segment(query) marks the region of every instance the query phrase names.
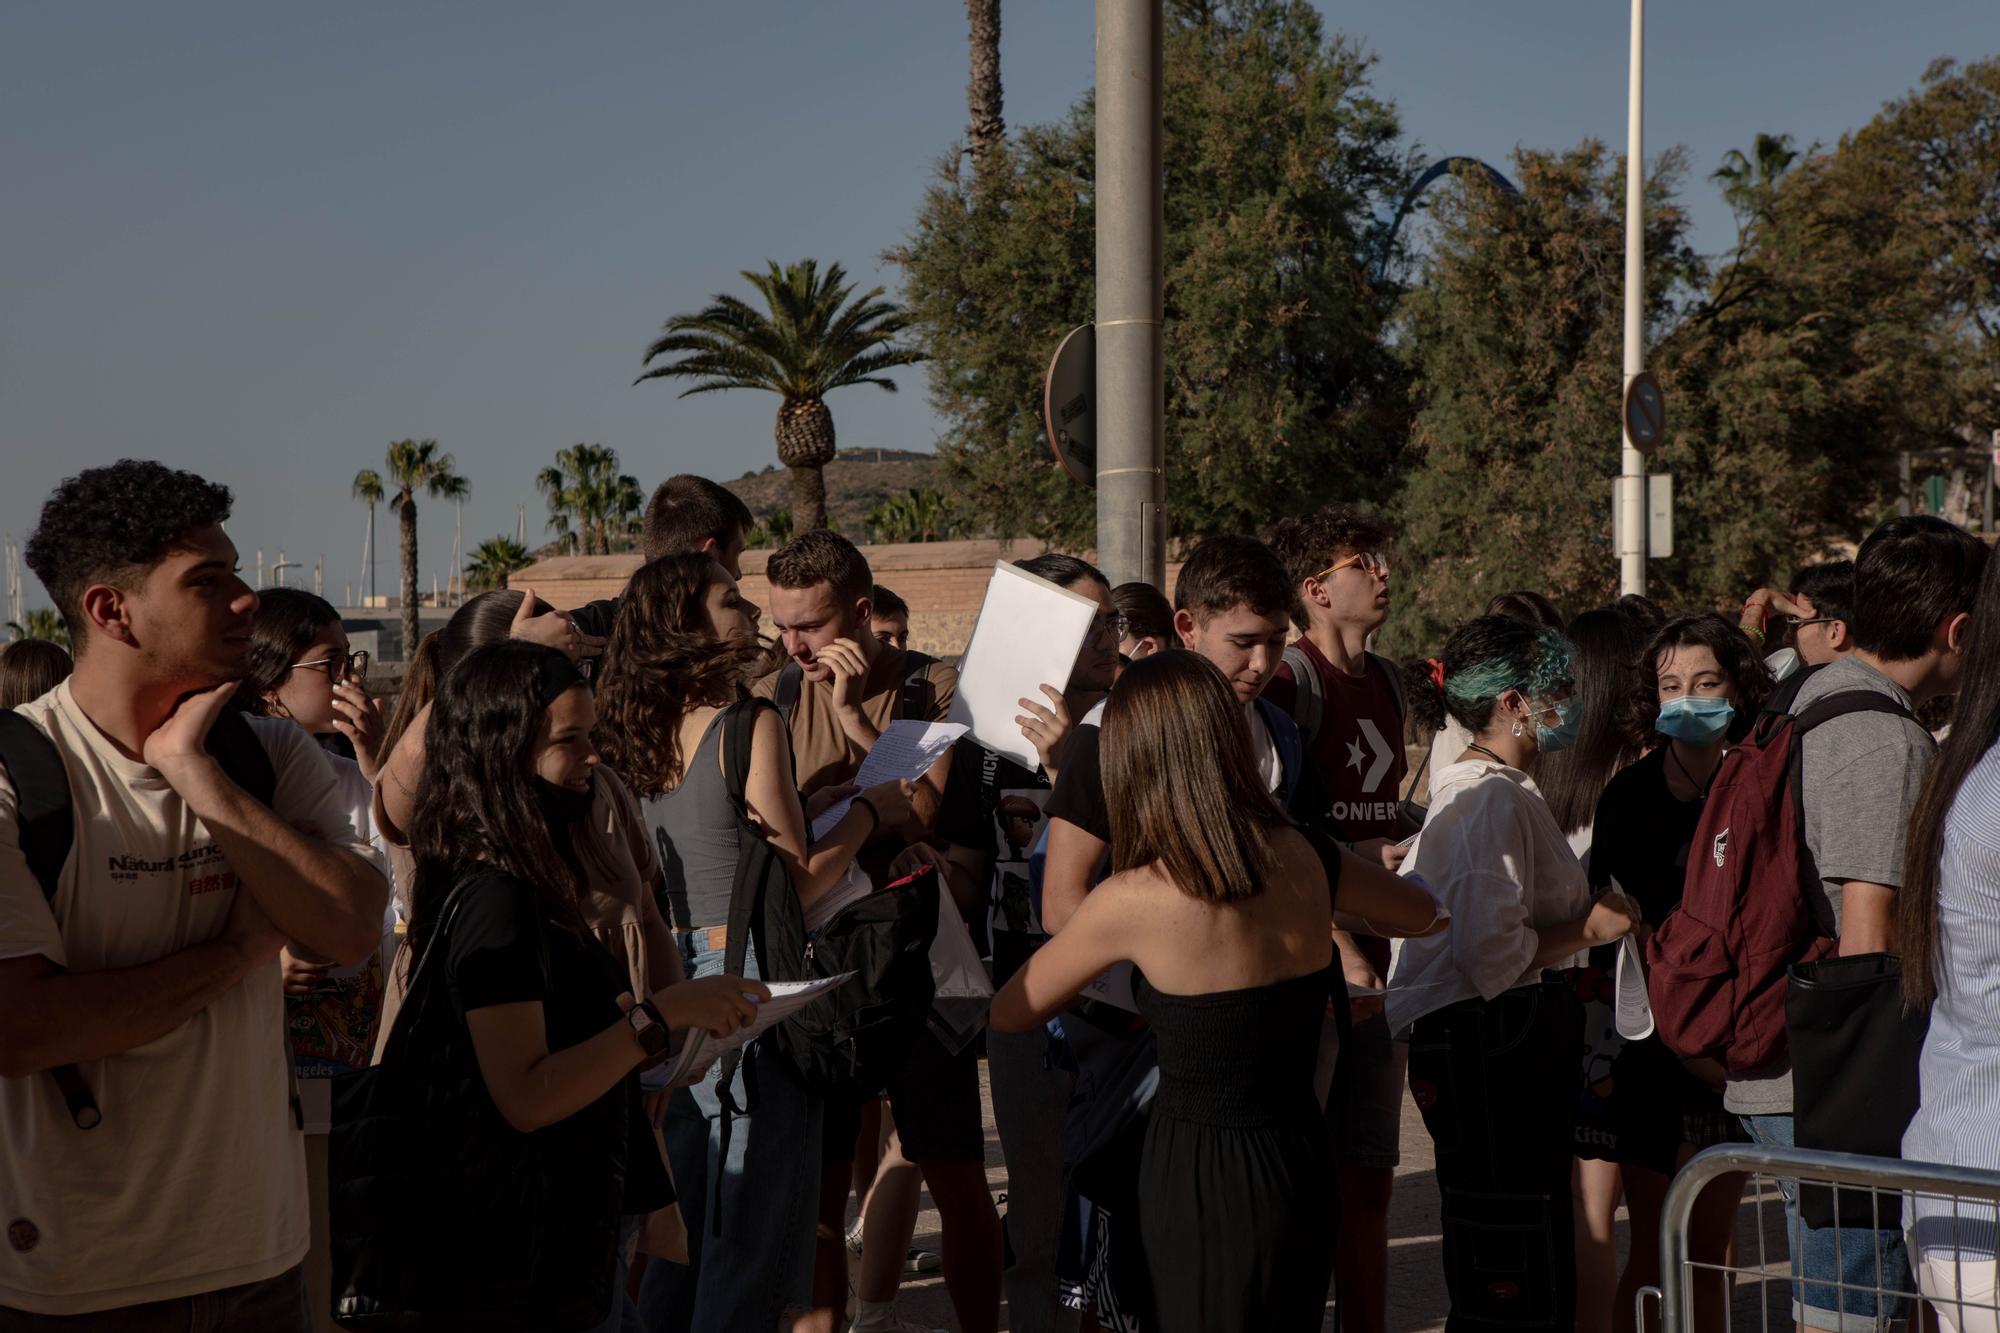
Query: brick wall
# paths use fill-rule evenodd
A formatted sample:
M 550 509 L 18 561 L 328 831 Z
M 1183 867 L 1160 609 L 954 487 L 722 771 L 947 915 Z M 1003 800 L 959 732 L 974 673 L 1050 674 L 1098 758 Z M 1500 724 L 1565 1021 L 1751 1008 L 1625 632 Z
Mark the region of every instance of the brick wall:
M 955 656 L 963 651 L 996 560 L 1012 561 L 1042 553 L 1044 546 L 1032 541 L 959 541 L 862 547 L 877 582 L 894 590 L 911 605 L 911 646 L 935 656 Z M 564 609 L 618 594 L 642 560 L 635 554 L 622 556 L 558 557 L 545 560 L 512 575 L 511 587 L 533 586 L 539 598 Z M 755 551 L 744 554 L 742 593 L 765 610 L 768 625 L 769 585 L 763 574 L 769 551 Z M 1168 566 L 1169 588 L 1180 570 L 1178 564 Z

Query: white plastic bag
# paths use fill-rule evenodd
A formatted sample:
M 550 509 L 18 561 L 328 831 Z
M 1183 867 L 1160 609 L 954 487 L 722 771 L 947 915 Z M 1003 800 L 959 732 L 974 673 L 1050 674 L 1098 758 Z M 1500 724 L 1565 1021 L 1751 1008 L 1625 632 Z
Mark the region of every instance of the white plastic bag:
M 984 1025 L 994 992 L 991 981 L 953 897 L 940 881 L 938 924 L 930 952 L 935 994 L 929 1025 L 945 1047 L 954 1054 L 962 1051 Z

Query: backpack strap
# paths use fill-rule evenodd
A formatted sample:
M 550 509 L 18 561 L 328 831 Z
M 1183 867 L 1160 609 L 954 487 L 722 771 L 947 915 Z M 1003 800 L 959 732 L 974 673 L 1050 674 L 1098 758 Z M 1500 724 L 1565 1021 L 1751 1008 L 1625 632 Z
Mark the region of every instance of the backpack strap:
M 0 710 L 0 765 L 4 765 L 15 793 L 19 847 L 46 900 L 52 904 L 74 842 L 74 820 L 70 788 L 61 755 L 48 735 L 26 717 L 11 710 Z M 79 1069 L 73 1063 L 49 1070 L 78 1129 L 87 1131 L 101 1123 L 102 1113 Z
M 772 701 L 788 728 L 797 705 L 803 684 L 803 670 L 796 660 L 788 660 L 779 674 Z
M 1827 695 L 1807 706 L 1794 715 L 1794 740 L 1825 724 L 1843 716 L 1859 713 L 1889 714 L 1914 721 L 1913 713 L 1897 699 L 1875 690 L 1855 689 Z
M 1255 703 L 1278 754 L 1281 770 L 1281 790 L 1276 794 L 1280 805 L 1288 810 L 1292 799 L 1298 789 L 1306 760 L 1305 747 L 1300 728 L 1283 710 L 1270 700 L 1260 697 Z
M 738 838 L 750 836 L 751 824 L 746 791 L 756 722 L 765 709 L 772 708 L 786 719 L 781 706 L 754 698 L 731 706 L 721 724 L 725 790 L 739 818 Z M 741 977 L 754 930 L 762 958 L 763 886 L 748 883 L 756 861 L 740 847 L 731 888 L 725 940 L 723 973 Z M 726 1162 L 735 1118 L 752 1114 L 757 1104 L 755 1061 L 745 1062 L 746 1049 L 740 1046 L 723 1055 L 718 1068 L 716 1090 L 720 1108 L 720 1153 Z M 722 1180 L 718 1172 L 710 1205 L 713 1235 L 721 1236 Z M 737 1104 L 732 1085 L 740 1066 L 744 1075 L 744 1104 Z M 788 674 L 796 670 L 795 662 L 785 669 Z
M 906 672 L 896 714 L 899 719 L 929 720 L 934 708 L 936 694 L 929 677 L 929 669 L 937 660 L 917 651 L 909 651 L 906 662 Z
M 1306 744 L 1315 742 L 1324 718 L 1325 704 L 1322 680 L 1316 666 L 1298 643 L 1293 643 L 1284 649 L 1283 664 L 1291 669 L 1295 684 L 1294 698 L 1290 714 Z
M 74 824 L 69 785 L 61 756 L 50 738 L 25 716 L 11 710 L 0 710 L 0 766 L 4 766 L 15 793 L 19 846 L 47 901 L 53 900 L 74 841 Z
M 1407 690 L 1401 669 L 1390 659 L 1370 651 L 1364 651 L 1364 660 L 1380 669 L 1390 684 L 1395 704 L 1396 718 L 1400 729 L 1408 714 L 1408 703 Z

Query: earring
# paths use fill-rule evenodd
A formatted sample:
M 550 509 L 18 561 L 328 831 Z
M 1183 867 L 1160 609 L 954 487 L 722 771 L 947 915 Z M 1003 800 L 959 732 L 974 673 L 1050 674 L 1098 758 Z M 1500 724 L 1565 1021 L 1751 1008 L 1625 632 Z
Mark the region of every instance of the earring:
M 1525 734 L 1524 724 L 1518 719 L 1513 723 L 1512 730 L 1512 736 L 1517 739 L 1522 738 Z

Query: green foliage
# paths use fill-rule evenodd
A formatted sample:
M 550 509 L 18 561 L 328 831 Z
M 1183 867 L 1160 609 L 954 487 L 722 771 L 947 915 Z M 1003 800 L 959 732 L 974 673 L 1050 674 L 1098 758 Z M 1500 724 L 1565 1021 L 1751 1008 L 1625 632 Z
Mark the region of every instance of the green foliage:
M 472 549 L 464 571 L 471 586 L 477 590 L 506 589 L 512 573 L 533 563 L 533 557 L 525 546 L 510 536 L 497 535 L 480 543 Z
M 1517 152 L 1512 166 L 1520 197 L 1505 196 L 1484 174 L 1468 174 L 1433 198 L 1434 246 L 1404 307 L 1403 347 L 1421 403 L 1410 445 L 1411 466 L 1399 504 L 1401 586 L 1385 640 L 1397 651 L 1434 647 L 1452 626 L 1479 612 L 1496 592 L 1532 588 L 1578 608 L 1615 596 L 1617 569 L 1610 543 L 1610 482 L 1618 467 L 1618 416 L 1622 384 L 1623 164 L 1592 140 L 1566 153 Z M 1657 332 L 1700 280 L 1700 265 L 1686 243 L 1687 218 L 1669 199 L 1680 170 L 1678 154 L 1668 154 L 1650 179 L 1646 246 L 1649 324 Z
M 796 533 L 792 511 L 788 508 L 779 508 L 771 511 L 746 534 L 746 546 L 750 549 L 776 549 L 788 543 Z
M 873 542 L 886 544 L 951 540 L 959 535 L 961 527 L 948 497 L 939 490 L 911 488 L 905 495 L 889 498 L 872 507 L 866 516 Z
M 1377 218 L 1388 214 L 1413 175 L 1393 109 L 1368 91 L 1369 60 L 1347 39 L 1325 40 L 1319 15 L 1305 0 L 1174 0 L 1169 6 L 1164 75 L 1167 448 L 1169 503 L 1178 535 L 1265 529 L 1277 513 L 1335 498 L 1379 498 L 1389 490 L 1409 415 L 1401 368 L 1382 334 L 1397 293 L 1373 281 Z M 990 151 L 977 190 L 955 154 L 942 162 L 906 244 L 891 256 L 905 268 L 906 298 L 931 355 L 931 398 L 948 425 L 942 447 L 970 517 L 1003 534 L 1037 532 L 1051 539 L 1087 543 L 1094 529 L 1093 497 L 1068 479 L 1052 457 L 1039 418 L 1046 363 L 1066 331 L 1092 319 L 1094 110 L 1087 95 L 1059 123 L 1028 127 Z
M 13 639 L 32 639 L 48 641 L 68 649 L 70 645 L 69 634 L 65 623 L 56 609 L 43 607 L 26 610 L 24 622 L 8 622 L 6 628 Z
M 535 487 L 546 497 L 550 515 L 548 526 L 569 553 L 610 554 L 615 544 L 628 545 L 638 534 L 645 497 L 635 477 L 618 473 L 619 460 L 617 450 L 598 444 L 581 443 L 557 451 L 555 464 L 538 472 Z

